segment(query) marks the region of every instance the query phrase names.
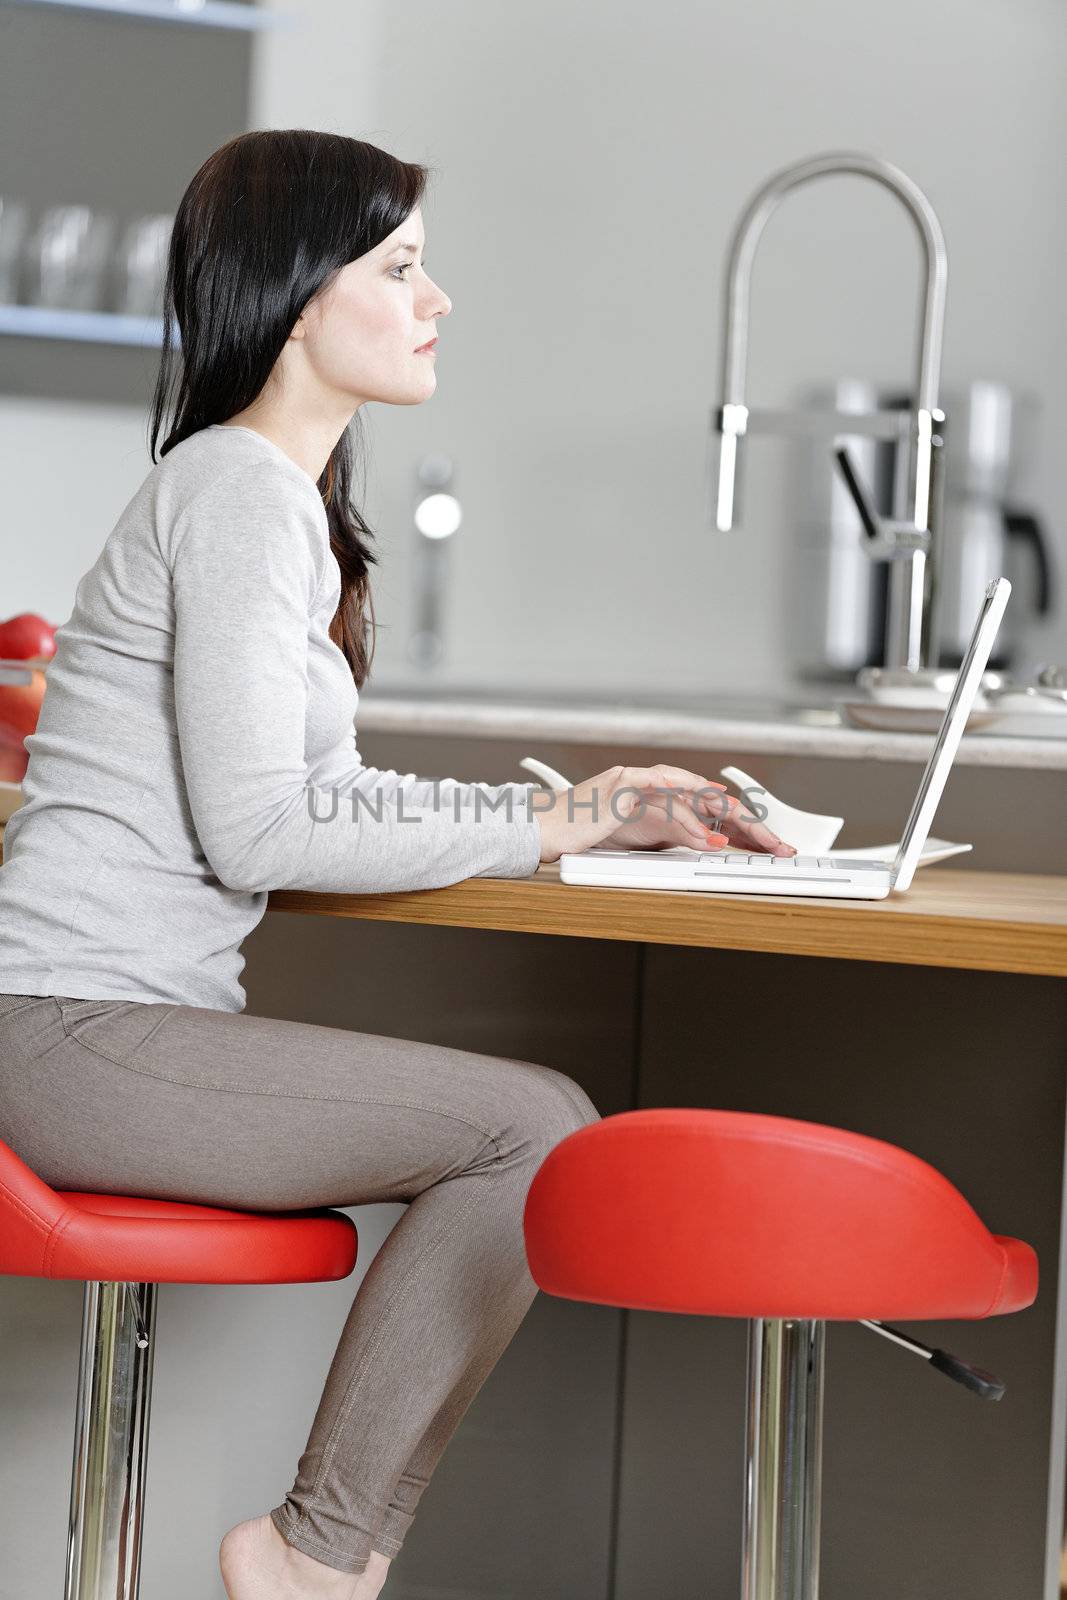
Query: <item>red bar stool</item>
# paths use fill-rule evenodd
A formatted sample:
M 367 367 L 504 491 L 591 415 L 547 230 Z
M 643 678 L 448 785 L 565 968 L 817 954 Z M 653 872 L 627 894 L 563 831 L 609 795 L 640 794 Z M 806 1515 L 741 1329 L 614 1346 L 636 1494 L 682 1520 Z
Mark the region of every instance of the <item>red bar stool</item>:
M 0 1274 L 85 1281 L 64 1600 L 137 1600 L 154 1346 L 157 1283 L 285 1283 L 336 1280 L 351 1274 L 357 1257 L 357 1231 L 349 1216 L 326 1208 L 271 1215 L 151 1199 L 52 1190 L 5 1144 L 0 1141 Z
M 990 1233 L 960 1193 L 935 1168 L 903 1149 L 873 1138 L 818 1124 L 766 1115 L 688 1108 L 658 1108 L 610 1115 L 567 1136 L 547 1156 L 531 1183 L 523 1216 L 530 1273 L 541 1289 L 556 1296 L 619 1307 L 744 1318 L 749 1321 L 742 1582 L 743 1600 L 818 1600 L 825 1321 L 856 1320 L 930 1360 L 932 1365 L 987 1399 L 1000 1399 L 1004 1387 L 994 1376 L 883 1325 L 882 1319 L 977 1319 L 1027 1308 L 1036 1300 L 1039 1261 L 1028 1243 Z

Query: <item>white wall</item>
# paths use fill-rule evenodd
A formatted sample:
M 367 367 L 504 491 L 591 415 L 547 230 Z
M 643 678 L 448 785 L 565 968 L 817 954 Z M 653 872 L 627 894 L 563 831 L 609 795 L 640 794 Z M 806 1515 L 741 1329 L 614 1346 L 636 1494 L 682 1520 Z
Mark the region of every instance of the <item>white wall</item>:
M 0 481 L 3 485 L 3 566 L 0 575 L 0 616 L 6 617 L 30 610 L 59 626 L 69 616 L 78 579 L 93 564 L 110 529 L 144 478 L 150 465 L 142 410 L 134 407 L 84 404 L 0 395 Z
M 1029 495 L 1057 530 L 1061 566 L 1067 570 L 1067 463 L 1057 443 L 1067 424 L 1067 334 L 1059 303 L 1064 252 L 1067 41 L 1059 0 L 898 2 L 891 10 L 818 0 L 796 10 L 757 0 L 742 9 L 668 0 L 653 8 L 622 0 L 495 7 L 478 0 L 410 0 L 401 8 L 373 0 L 278 0 L 302 25 L 257 44 L 252 125 L 309 125 L 358 134 L 439 169 L 426 208 L 428 266 L 455 303 L 441 327 L 437 394 L 421 408 L 365 408 L 373 461 L 366 505 L 379 534 L 377 682 L 406 677 L 414 468 L 431 448 L 454 456 L 466 522 L 454 543 L 444 680 L 777 689 L 789 670 L 783 641 L 791 592 L 783 447 L 771 440 L 750 444 L 742 530 L 715 536 L 703 520 L 707 419 L 718 392 L 722 263 L 731 226 L 748 193 L 774 168 L 805 153 L 838 146 L 868 149 L 895 161 L 924 186 L 941 214 L 951 254 L 945 385 L 998 376 L 1042 400 Z M 912 366 L 919 251 L 891 196 L 857 179 L 835 179 L 790 200 L 770 227 L 754 278 L 753 398 L 780 400 L 801 384 L 848 373 L 904 381 Z M 80 577 L 149 466 L 141 416 L 128 408 L 0 398 L 0 481 L 4 486 L 4 615 L 26 608 L 63 621 Z M 1067 659 L 1067 619 L 1033 643 L 1034 659 Z
M 817 0 L 795 9 L 764 0 L 737 7 L 670 0 L 492 6 L 481 0 L 333 3 L 284 0 L 306 27 L 261 46 L 253 116 L 261 127 L 304 121 L 367 138 L 440 169 L 427 208 L 427 266 L 455 303 L 441 327 L 437 395 L 420 409 L 368 408 L 376 459 L 369 500 L 386 558 L 376 573 L 379 616 L 392 627 L 378 640 L 377 681 L 411 673 L 405 662 L 413 473 L 423 452 L 441 448 L 456 459 L 466 520 L 455 544 L 448 658 L 436 675 L 454 680 L 779 687 L 787 668 L 782 642 L 792 587 L 784 552 L 790 537 L 782 445 L 759 440 L 749 450 L 743 531 L 716 536 L 704 524 L 705 428 L 718 388 L 722 265 L 732 223 L 750 193 L 774 168 L 818 149 L 861 148 L 886 156 L 923 185 L 942 217 L 951 259 L 944 385 L 995 376 L 1042 398 L 1042 426 L 1030 495 L 1058 529 L 1060 561 L 1067 568 L 1067 467 L 1056 444 L 1067 422 L 1067 335 L 1059 304 L 1064 255 L 1067 38 L 1060 1 L 904 0 L 883 8 Z M 851 373 L 897 384 L 912 373 L 920 257 L 910 222 L 884 190 L 846 177 L 791 198 L 768 232 L 754 278 L 753 396 L 770 402 L 809 382 Z M 1067 659 L 1067 621 L 1034 640 L 1034 655 Z

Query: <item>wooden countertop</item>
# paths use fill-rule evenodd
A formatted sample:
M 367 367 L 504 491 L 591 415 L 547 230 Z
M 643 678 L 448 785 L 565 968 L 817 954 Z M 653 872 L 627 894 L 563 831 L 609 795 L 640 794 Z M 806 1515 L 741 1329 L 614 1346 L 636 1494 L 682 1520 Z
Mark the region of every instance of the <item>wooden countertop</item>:
M 275 891 L 269 895 L 268 909 L 310 914 L 620 940 L 1058 976 L 1067 976 L 1067 876 L 1019 874 L 927 867 L 918 872 L 909 892 L 881 901 L 831 901 L 797 897 L 748 896 L 565 885 L 559 881 L 558 866 L 543 866 L 531 877 L 516 879 L 473 878 L 441 889 L 371 895 Z
M 268 898 L 268 910 L 377 920 L 597 938 L 1067 977 L 1067 876 L 1005 873 L 931 867 L 919 870 L 908 893 L 881 901 L 827 901 L 803 897 L 726 895 L 564 885 L 556 865 L 543 865 L 531 876 L 518 879 L 474 878 L 440 889 L 383 894 L 329 894 L 301 891 L 273 891 Z

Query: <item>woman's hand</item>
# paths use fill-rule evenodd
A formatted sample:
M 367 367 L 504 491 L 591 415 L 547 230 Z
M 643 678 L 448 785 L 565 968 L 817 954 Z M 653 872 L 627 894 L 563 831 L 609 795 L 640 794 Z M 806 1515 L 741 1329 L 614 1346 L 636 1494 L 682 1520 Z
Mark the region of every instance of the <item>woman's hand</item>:
M 652 848 L 682 845 L 704 851 L 728 848 L 783 855 L 796 854 L 794 847 L 783 842 L 738 799 L 725 793 L 725 786 L 678 767 L 662 764 L 649 768 L 616 766 L 566 791 L 535 793 L 532 808 L 540 821 L 542 845 L 541 862 L 554 862 L 565 852 L 579 852 L 597 845 L 615 848 Z

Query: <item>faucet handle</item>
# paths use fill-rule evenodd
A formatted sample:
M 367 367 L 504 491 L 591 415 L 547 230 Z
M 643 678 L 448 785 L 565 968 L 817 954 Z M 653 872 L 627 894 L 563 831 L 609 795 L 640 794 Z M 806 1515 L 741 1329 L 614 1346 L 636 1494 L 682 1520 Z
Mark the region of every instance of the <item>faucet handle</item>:
M 746 434 L 749 412 L 745 405 L 737 403 L 725 403 L 712 414 L 712 437 L 719 434 L 718 469 L 717 483 L 713 483 L 710 455 L 708 467 L 709 510 L 713 511 L 715 526 L 718 532 L 730 532 L 734 526 L 738 460 L 738 441 Z
M 909 557 L 917 551 L 926 551 L 930 544 L 930 532 L 911 523 L 883 517 L 876 510 L 868 492 L 858 475 L 848 450 L 843 446 L 835 446 L 834 453 L 839 468 L 853 501 L 867 537 L 865 548 L 872 559 L 885 560 Z

